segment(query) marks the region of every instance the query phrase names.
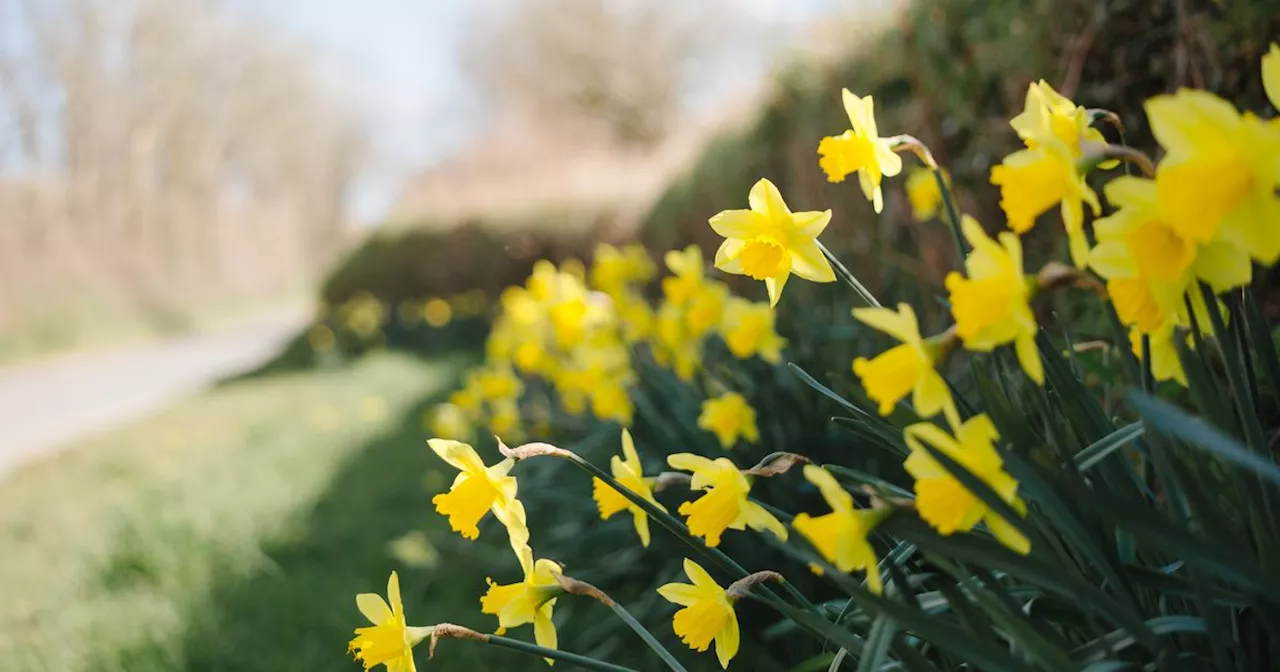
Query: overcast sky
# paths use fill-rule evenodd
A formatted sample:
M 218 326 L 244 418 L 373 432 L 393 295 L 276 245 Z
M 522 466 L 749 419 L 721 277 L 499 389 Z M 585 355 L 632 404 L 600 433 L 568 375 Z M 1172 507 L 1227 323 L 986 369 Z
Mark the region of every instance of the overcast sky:
M 352 214 L 361 221 L 376 220 L 385 214 L 409 175 L 459 149 L 479 128 L 483 115 L 462 73 L 458 58 L 459 46 L 470 17 L 484 0 L 278 0 L 268 3 L 238 0 L 243 11 L 257 14 L 281 31 L 316 48 L 324 57 L 342 94 L 358 102 L 362 114 L 369 122 L 376 151 L 385 161 L 356 187 Z M 728 0 L 739 5 L 741 11 L 756 20 L 788 32 L 828 10 L 840 0 Z M 733 71 L 724 73 L 723 78 L 745 80 L 760 76 L 768 60 L 763 53 L 759 59 L 734 59 Z

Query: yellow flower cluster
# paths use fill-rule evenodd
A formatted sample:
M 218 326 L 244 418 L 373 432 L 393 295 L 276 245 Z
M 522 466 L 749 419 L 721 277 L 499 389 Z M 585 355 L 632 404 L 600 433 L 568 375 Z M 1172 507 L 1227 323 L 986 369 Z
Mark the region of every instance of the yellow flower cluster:
M 919 418 L 901 430 L 914 497 L 894 505 L 909 507 L 941 536 L 981 529 L 1017 554 L 1032 551 L 1023 522 L 1029 508 L 999 449 L 999 430 L 984 412 L 963 417 L 939 367 L 956 346 L 979 354 L 1009 345 L 1030 382 L 1045 384 L 1033 299 L 1068 283 L 1100 288 L 1090 271 L 1105 279 L 1108 299 L 1131 332 L 1135 352 L 1148 339 L 1154 377 L 1185 382 L 1172 340 L 1220 310 L 1213 296 L 1249 283 L 1253 264 L 1271 265 L 1280 258 L 1280 120 L 1263 120 L 1207 92 L 1184 90 L 1147 101 L 1147 117 L 1166 154 L 1147 177 L 1116 177 L 1102 189 L 1114 213 L 1089 222 L 1084 205 L 1097 217 L 1103 207 L 1085 177 L 1136 157 L 1133 150 L 1108 145 L 1087 111 L 1040 80 L 1029 88 L 1024 111 L 1010 121 L 1023 146 L 991 170 L 1009 229 L 992 236 L 971 216 L 953 223 L 966 250 L 963 270 L 945 278 L 952 326 L 926 337 L 911 305 L 854 309 L 854 318 L 898 342 L 877 356 L 854 358 L 851 369 L 883 416 L 900 409 Z M 774 183 L 761 178 L 748 193 L 749 209 L 722 211 L 708 222 L 725 239 L 714 257 L 717 269 L 765 281 L 770 303 L 757 305 L 731 295 L 726 284 L 707 277 L 698 247 L 666 253 L 661 306 L 652 311 L 641 289 L 656 273 L 643 249 L 601 246 L 589 271 L 576 262 L 538 264 L 525 286 L 506 290 L 498 319 L 486 347 L 487 361 L 429 420 L 445 434 L 456 435 L 484 419 L 499 434 L 519 433 L 522 376 L 546 380 L 565 410 L 629 424 L 636 348 L 646 346 L 682 380 L 693 381 L 702 362 L 704 340 L 717 333 L 735 357 L 779 362 L 784 341 L 776 334 L 772 313 L 791 274 L 816 282 L 834 281 L 834 272 L 817 238 L 831 221 L 831 211 L 791 212 Z M 838 468 L 804 464 L 804 478 L 818 489 L 830 513 L 796 515 L 789 526 L 750 495 L 754 480 L 808 461 L 791 454 L 786 467 L 743 470 L 728 458 L 679 453 L 667 455 L 666 465 L 689 474 L 646 476 L 631 433 L 622 429 L 622 455 L 611 457 L 610 476 L 596 469 L 591 491 L 602 520 L 627 510 L 642 545 L 650 543 L 649 515 L 675 526 L 654 490 L 686 478 L 694 498 L 677 507 L 689 534 L 716 548 L 727 530 L 764 532 L 785 543 L 792 529 L 839 572 L 865 572 L 867 589 L 879 593 L 884 586 L 869 535 L 889 513 L 877 497 L 867 510 L 837 481 Z M 468 444 L 434 437 L 430 448 L 459 472 L 448 491 L 432 498 L 437 509 L 465 539 L 478 538 L 480 522 L 491 512 L 503 526 L 524 578 L 503 586 L 490 580 L 480 610 L 498 618 L 498 632 L 532 623 L 537 644 L 553 650 L 558 642 L 551 612 L 563 588 L 560 564 L 535 558 L 513 468 L 517 459 L 540 454 L 582 459 L 546 443 L 504 451 L 506 460 L 487 466 Z M 951 187 L 925 147 L 909 136 L 879 137 L 872 99 L 845 92 L 842 97 L 852 128 L 819 142 L 819 165 L 834 183 L 856 172 L 863 192 L 878 213 L 883 207 L 882 180 L 902 172 L 901 151 L 915 151 L 931 172 L 912 172 L 907 189 L 916 218 L 934 217 Z M 768 572 L 748 576 L 726 589 L 695 561 L 684 560 L 689 583 L 667 583 L 658 594 L 681 608 L 673 615 L 672 630 L 694 651 L 714 649 L 725 668 L 741 648 L 735 602 Z M 387 598 L 361 594 L 356 603 L 373 626 L 357 629 L 349 648 L 364 665 L 413 670 L 412 646 L 431 630 L 406 626 L 394 573 Z M 729 450 L 740 440 L 759 441 L 756 412 L 739 393 L 727 391 L 705 402 L 697 423 Z M 1021 237 L 1057 205 L 1074 268 L 1055 263 L 1028 273 Z M 1264 89 L 1280 109 L 1280 47 L 1273 46 L 1262 65 Z
M 647 347 L 658 365 L 672 369 L 682 381 L 691 382 L 702 366 L 706 341 L 718 335 L 737 359 L 758 357 L 772 364 L 780 364 L 786 340 L 777 334 L 771 306 L 731 295 L 727 284 L 705 276 L 701 250 L 695 246 L 664 255 L 671 274 L 661 280 L 663 299 L 655 311 L 644 296 L 644 288 L 657 271 L 645 248 L 634 244 L 620 249 L 604 244 L 597 247 L 590 270 L 571 260 L 559 267 L 541 260 L 524 286 L 508 288 L 501 297 L 501 309 L 486 345 L 486 364 L 467 374 L 464 386 L 426 415 L 425 425 L 436 436 L 462 440 L 472 436 L 477 426 L 506 437 L 521 436 L 521 400 L 526 388 L 521 379 L 535 378 L 549 382 L 560 407 L 574 416 L 588 411 L 597 419 L 629 425 L 634 412 L 630 387 L 637 378 L 635 367 L 638 348 Z M 707 429 L 724 438 L 728 432 L 754 442 L 756 433 L 749 405 L 728 417 L 720 417 Z

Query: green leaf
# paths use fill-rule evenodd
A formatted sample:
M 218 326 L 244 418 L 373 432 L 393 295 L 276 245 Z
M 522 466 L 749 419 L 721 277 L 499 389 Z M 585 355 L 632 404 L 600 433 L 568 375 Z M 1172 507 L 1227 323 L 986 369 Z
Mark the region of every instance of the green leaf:
M 1098 639 L 1089 642 L 1073 650 L 1070 657 L 1079 664 L 1101 662 L 1102 656 L 1126 649 L 1134 644 L 1136 640 L 1126 630 L 1116 630 Z M 1146 625 L 1158 635 L 1177 633 L 1207 634 L 1206 622 L 1200 617 L 1181 615 L 1170 615 L 1153 618 L 1146 621 Z
M 1167 435 L 1204 449 L 1226 461 L 1250 471 L 1280 487 L 1280 465 L 1246 448 L 1220 431 L 1201 420 L 1191 417 L 1177 407 L 1136 390 L 1130 390 L 1126 395 L 1127 400 L 1134 410 L 1156 429 Z
M 1031 557 L 1022 556 L 993 541 L 973 535 L 957 535 L 941 536 L 921 521 L 903 516 L 892 516 L 880 525 L 882 530 L 899 538 L 913 542 L 922 549 L 943 556 L 947 556 L 1012 575 L 1071 600 L 1118 626 L 1129 629 L 1138 634 L 1146 646 L 1153 651 L 1159 648 L 1159 643 L 1141 621 L 1104 591 L 1072 574 L 1044 564 Z
M 840 404 L 849 410 L 865 418 L 874 418 L 871 414 L 845 399 L 821 383 L 799 366 L 793 362 L 788 362 L 787 365 L 801 380 L 811 387 L 825 396 Z
M 892 619 L 881 613 L 875 619 L 868 634 L 864 651 L 857 668 L 857 672 L 877 672 L 882 670 L 894 637 L 896 633 L 896 627 Z
M 1117 450 L 1144 433 L 1144 425 L 1140 422 L 1136 422 L 1120 428 L 1086 447 L 1074 456 L 1074 460 L 1079 471 L 1087 470 Z

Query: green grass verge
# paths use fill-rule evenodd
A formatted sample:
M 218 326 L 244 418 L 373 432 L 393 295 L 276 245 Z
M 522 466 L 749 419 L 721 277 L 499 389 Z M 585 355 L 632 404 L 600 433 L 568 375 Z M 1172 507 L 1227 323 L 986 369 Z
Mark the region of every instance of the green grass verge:
M 443 358 L 432 362 L 384 353 L 371 355 L 347 368 L 261 377 L 225 385 L 124 430 L 86 442 L 9 475 L 0 486 L 0 655 L 6 670 L 130 670 L 357 670 L 344 649 L 353 627 L 362 624 L 353 599 L 356 592 L 383 591 L 389 570 L 399 570 L 412 623 L 451 621 L 490 631 L 496 623 L 477 612 L 489 568 L 506 566 L 499 535 L 487 527 L 478 543 L 462 541 L 430 507 L 430 494 L 446 486 L 450 476 L 426 446 L 420 413 L 451 387 L 465 358 Z M 445 643 L 446 668 L 528 669 L 529 658 L 468 643 Z

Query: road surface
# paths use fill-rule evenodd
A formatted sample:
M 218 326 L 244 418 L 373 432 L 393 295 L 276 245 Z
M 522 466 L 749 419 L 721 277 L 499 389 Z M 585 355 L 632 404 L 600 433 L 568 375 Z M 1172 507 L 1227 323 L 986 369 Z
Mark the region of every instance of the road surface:
M 215 331 L 145 345 L 69 355 L 52 360 L 0 367 L 0 475 L 24 460 L 58 448 L 75 439 L 101 431 L 144 416 L 219 379 L 253 368 L 273 357 L 307 322 L 310 315 L 301 305 L 264 313 Z

